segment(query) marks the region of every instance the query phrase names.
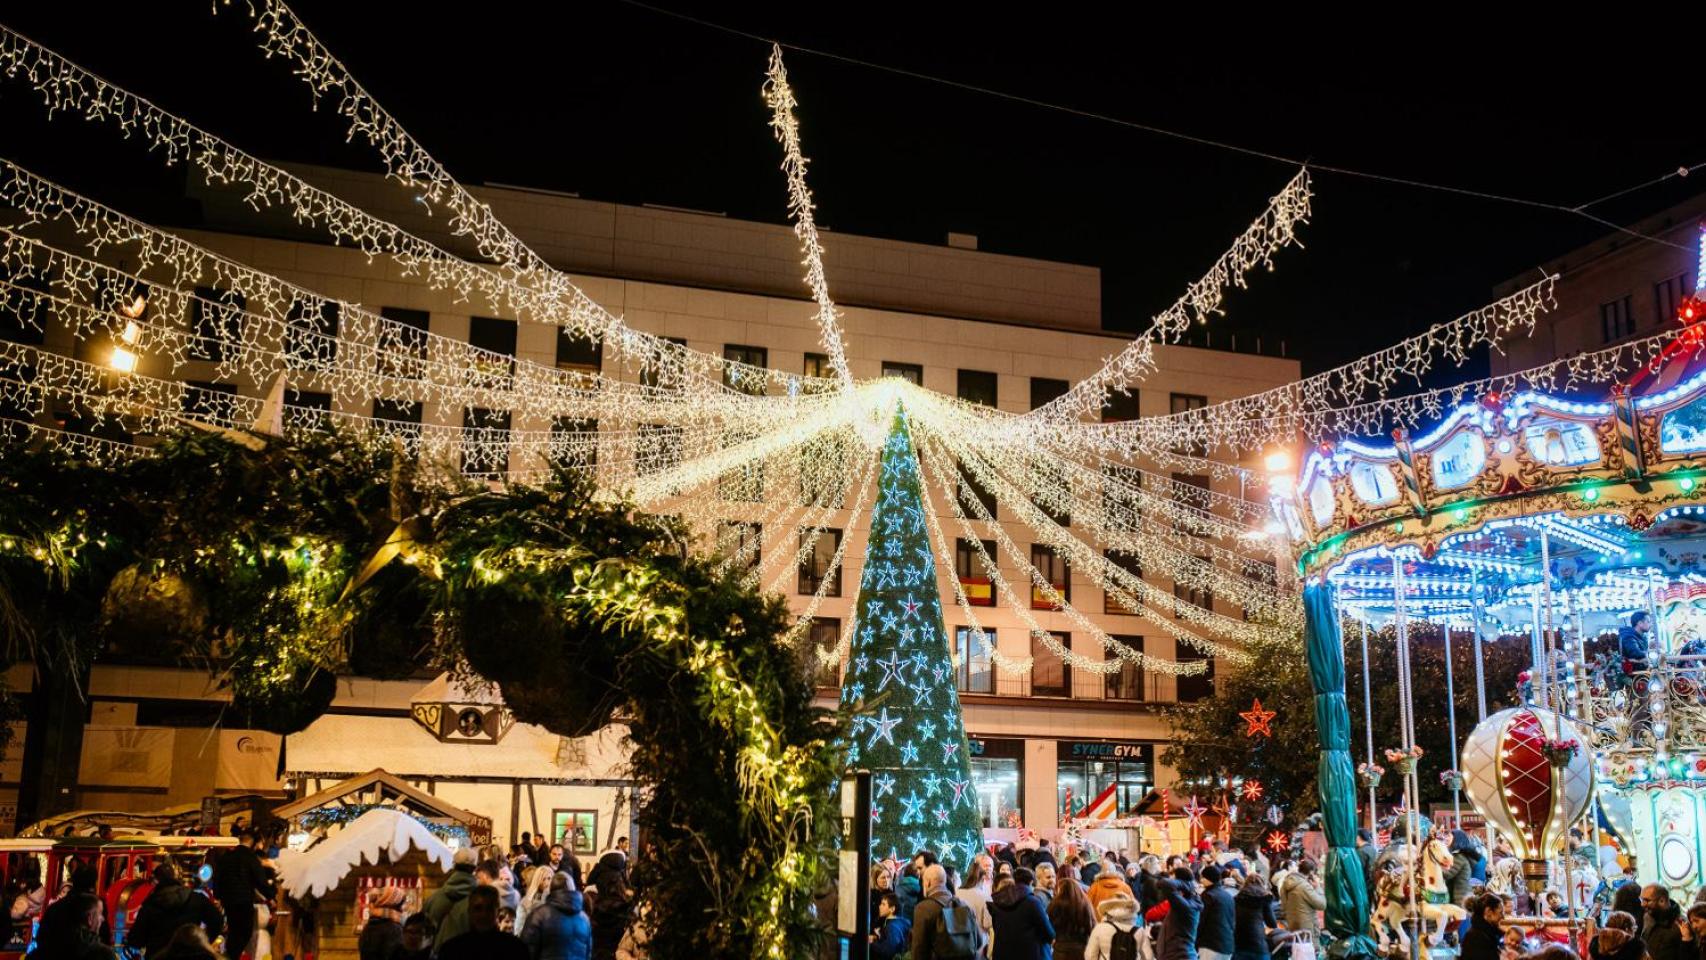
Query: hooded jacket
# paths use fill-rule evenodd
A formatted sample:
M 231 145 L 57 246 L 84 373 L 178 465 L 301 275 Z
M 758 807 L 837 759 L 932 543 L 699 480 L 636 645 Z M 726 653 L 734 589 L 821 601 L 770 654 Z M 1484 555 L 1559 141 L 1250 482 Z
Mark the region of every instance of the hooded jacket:
M 469 930 L 467 897 L 477 885 L 472 867 L 458 863 L 446 878 L 444 885 L 429 898 L 423 907 L 423 911 L 433 922 L 437 931 L 434 940 L 435 950 L 441 948 L 453 938 Z
M 1208 950 L 1220 954 L 1231 954 L 1234 948 L 1235 907 L 1233 891 L 1223 884 L 1216 883 L 1201 892 L 1202 908 L 1197 936 L 1197 946 L 1199 950 Z
M 225 919 L 219 907 L 208 898 L 175 881 L 158 885 L 144 901 L 125 936 L 125 945 L 133 949 L 139 949 L 151 957 L 164 950 L 180 926 L 187 925 L 202 926 L 211 942 L 224 931 Z
M 1106 898 L 1097 909 L 1098 921 L 1088 937 L 1084 951 L 1084 960 L 1105 960 L 1109 957 L 1114 934 L 1118 931 L 1132 930 L 1135 926 L 1136 902 L 1127 896 L 1117 894 Z
M 1643 928 L 1642 939 L 1652 960 L 1695 960 L 1692 945 L 1684 942 L 1678 924 L 1682 909 L 1672 901 L 1666 906 L 1657 910 L 1650 909 L 1646 911 L 1646 923 Z
M 1318 932 L 1320 928 L 1318 912 L 1325 908 L 1324 893 L 1300 873 L 1292 873 L 1286 877 L 1281 895 L 1286 926 L 1293 931 L 1303 931 Z
M 583 909 L 583 895 L 578 891 L 565 888 L 551 891 L 543 903 L 533 909 L 527 918 L 520 937 L 535 960 L 589 960 L 592 946 L 592 930 L 590 921 Z
M 1279 926 L 1273 896 L 1266 892 L 1258 894 L 1248 890 L 1240 890 L 1234 899 L 1234 956 L 1240 960 L 1269 957 L 1268 929 Z
M 1014 882 L 992 896 L 989 907 L 992 930 L 992 960 L 1049 960 L 1051 953 L 1050 947 L 1056 936 L 1040 898 L 1034 895 L 1030 886 Z
M 1160 960 L 1198 960 L 1196 941 L 1198 926 L 1203 906 L 1194 884 L 1165 877 L 1160 884 L 1167 898 L 1168 909 L 1163 925 Z

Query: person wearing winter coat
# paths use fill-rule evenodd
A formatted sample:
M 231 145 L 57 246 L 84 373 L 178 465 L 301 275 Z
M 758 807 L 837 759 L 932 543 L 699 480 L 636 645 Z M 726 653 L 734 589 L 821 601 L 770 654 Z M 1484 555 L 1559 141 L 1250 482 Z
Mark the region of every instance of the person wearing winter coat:
M 1223 875 L 1221 866 L 1210 864 L 1203 867 L 1200 877 L 1204 887 L 1201 893 L 1202 909 L 1197 932 L 1197 949 L 1203 960 L 1230 960 L 1234 947 L 1235 911 L 1233 891 L 1222 883 Z
M 1098 921 L 1091 931 L 1086 943 L 1083 954 L 1084 960 L 1108 960 L 1112 955 L 1113 944 L 1116 937 L 1140 937 L 1142 932 L 1137 926 L 1136 915 L 1137 906 L 1134 898 L 1121 894 L 1114 894 L 1101 901 L 1097 908 Z
M 992 927 L 991 960 L 1049 960 L 1056 932 L 1048 917 L 1042 900 L 1033 893 L 1034 873 L 1025 867 L 1014 870 L 1013 880 L 990 898 L 989 913 Z
M 918 904 L 913 917 L 911 941 L 911 960 L 935 960 L 935 944 L 944 926 L 943 912 L 958 905 L 965 906 L 953 894 L 949 887 L 946 869 L 940 864 L 932 864 L 924 869 L 922 879 L 925 894 Z M 972 945 L 974 954 L 981 955 L 986 941 L 975 922 L 969 926 L 974 941 Z
M 1315 881 L 1315 863 L 1311 860 L 1306 859 L 1301 861 L 1297 870 L 1286 877 L 1281 894 L 1282 907 L 1286 926 L 1290 931 L 1318 933 L 1320 928 L 1319 913 L 1326 906 L 1324 894 Z
M 1591 960 L 1642 960 L 1646 953 L 1645 945 L 1636 934 L 1636 925 L 1633 915 L 1620 911 L 1614 911 L 1607 916 L 1605 923 L 1589 941 L 1588 952 Z
M 390 960 L 403 946 L 402 910 L 408 900 L 404 890 L 393 885 L 374 889 L 367 897 L 368 918 L 359 935 L 357 946 L 359 960 Z
M 1053 947 L 1054 960 L 1083 960 L 1090 934 L 1098 921 L 1081 884 L 1071 879 L 1057 879 L 1055 896 L 1048 902 L 1047 913 L 1056 935 Z
M 593 894 L 591 911 L 592 933 L 591 960 L 613 960 L 632 917 L 633 907 L 633 896 L 627 880 L 626 857 L 619 852 L 613 851 L 603 855 L 586 878 Z
M 92 894 L 79 893 L 67 898 L 67 911 L 77 922 L 40 936 L 33 945 L 32 955 L 57 960 L 115 960 L 115 952 L 101 942 L 99 934 L 104 916 L 104 911 L 100 900 Z
M 1680 927 L 1681 909 L 1671 900 L 1668 889 L 1654 883 L 1641 889 L 1641 900 L 1646 916 L 1641 933 L 1641 937 L 1652 960 L 1696 960 L 1695 951 L 1683 942 Z
M 530 960 L 590 960 L 592 945 L 592 924 L 583 909 L 583 894 L 571 888 L 572 880 L 566 872 L 552 875 L 550 890 L 544 902 L 531 911 L 524 922 L 521 938 L 529 953 Z
M 1488 893 L 1472 902 L 1470 907 L 1471 917 L 1470 929 L 1461 939 L 1459 960 L 1502 960 L 1504 944 L 1504 933 L 1500 925 L 1503 919 L 1503 900 L 1499 895 Z
M 1449 903 L 1462 903 L 1468 896 L 1473 885 L 1476 864 L 1485 860 L 1478 845 L 1464 830 L 1454 830 L 1450 847 L 1453 857 L 1453 865 L 1444 873 L 1449 891 Z
M 1161 887 L 1166 897 L 1167 912 L 1162 924 L 1162 943 L 1158 960 L 1198 960 L 1197 937 L 1203 903 L 1198 893 L 1197 881 L 1188 867 L 1175 868 L 1173 878 L 1161 881 Z
M 460 847 L 455 851 L 452 870 L 446 877 L 445 882 L 423 905 L 423 911 L 431 921 L 436 931 L 434 942 L 435 953 L 451 940 L 469 929 L 467 897 L 478 886 L 474 873 L 477 853 L 470 847 Z
M 156 887 L 144 901 L 125 936 L 125 945 L 151 958 L 163 952 L 180 926 L 188 924 L 203 928 L 211 941 L 217 939 L 225 927 L 225 919 L 222 911 L 212 900 L 182 884 L 172 863 L 168 860 L 157 865 L 152 872 Z
M 974 915 L 986 938 L 990 936 L 992 928 L 989 907 L 992 891 L 993 879 L 985 865 L 985 857 L 975 858 L 967 871 L 964 885 L 955 891 L 955 897 L 972 909 Z
M 1278 924 L 1274 899 L 1264 880 L 1259 875 L 1248 878 L 1234 899 L 1234 946 L 1231 960 L 1267 960 L 1271 957 L 1268 935 Z
M 911 922 L 899 914 L 898 900 L 892 891 L 886 890 L 874 895 L 874 902 L 879 920 L 870 936 L 870 956 L 876 960 L 892 960 L 906 953 L 910 945 Z
M 1124 895 L 1131 898 L 1135 901 L 1136 897 L 1129 885 L 1120 877 L 1110 874 L 1098 875 L 1093 881 L 1087 883 L 1087 897 L 1093 910 L 1098 908 L 1102 900 L 1116 894 Z

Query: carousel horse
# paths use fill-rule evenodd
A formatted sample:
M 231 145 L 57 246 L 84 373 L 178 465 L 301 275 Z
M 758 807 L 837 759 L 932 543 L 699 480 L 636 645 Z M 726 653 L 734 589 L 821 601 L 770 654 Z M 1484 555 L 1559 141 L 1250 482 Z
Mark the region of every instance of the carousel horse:
M 1421 864 L 1423 903 L 1421 907 L 1422 919 L 1436 921 L 1436 929 L 1431 941 L 1438 945 L 1446 931 L 1467 918 L 1467 912 L 1461 905 L 1450 902 L 1449 886 L 1445 878 L 1446 871 L 1453 865 L 1454 857 L 1449 844 L 1443 835 L 1437 833 L 1424 842 L 1422 849 Z
M 1448 843 L 1437 835 L 1424 842 L 1420 849 L 1420 876 L 1410 867 L 1408 853 L 1395 855 L 1377 882 L 1375 907 L 1371 914 L 1376 937 L 1382 951 L 1386 951 L 1388 930 L 1395 934 L 1399 953 L 1408 956 L 1411 940 L 1403 927 L 1408 918 L 1413 884 L 1420 924 L 1434 922 L 1434 930 L 1428 939 L 1431 944 L 1439 944 L 1446 932 L 1468 916 L 1462 907 L 1449 902 L 1449 889 L 1444 879 L 1445 868 L 1452 864 L 1452 855 Z

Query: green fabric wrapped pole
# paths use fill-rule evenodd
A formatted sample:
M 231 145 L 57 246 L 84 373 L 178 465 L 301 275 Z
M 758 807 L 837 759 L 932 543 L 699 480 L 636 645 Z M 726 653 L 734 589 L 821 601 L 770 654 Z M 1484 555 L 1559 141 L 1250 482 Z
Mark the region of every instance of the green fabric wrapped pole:
M 1373 956 L 1377 947 L 1368 934 L 1369 919 L 1368 885 L 1356 848 L 1356 786 L 1351 755 L 1351 724 L 1345 696 L 1345 667 L 1338 618 L 1329 586 L 1323 583 L 1307 586 L 1304 592 L 1306 653 L 1313 690 L 1320 751 L 1318 779 L 1323 826 L 1329 849 L 1324 867 L 1326 930 L 1335 938 L 1328 951 L 1335 958 Z

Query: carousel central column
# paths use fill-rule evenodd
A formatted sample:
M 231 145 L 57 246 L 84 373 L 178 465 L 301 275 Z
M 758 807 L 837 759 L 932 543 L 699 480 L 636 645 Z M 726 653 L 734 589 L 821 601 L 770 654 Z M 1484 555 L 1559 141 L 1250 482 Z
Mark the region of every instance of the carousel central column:
M 1325 863 L 1326 928 L 1335 938 L 1328 951 L 1332 957 L 1374 956 L 1376 946 L 1368 935 L 1369 907 L 1366 879 L 1356 849 L 1356 785 L 1351 754 L 1350 718 L 1345 693 L 1344 655 L 1337 611 L 1329 586 L 1320 582 L 1308 585 L 1303 592 L 1305 616 L 1304 637 L 1315 706 L 1320 751 L 1318 781 L 1324 833 L 1329 847 Z

